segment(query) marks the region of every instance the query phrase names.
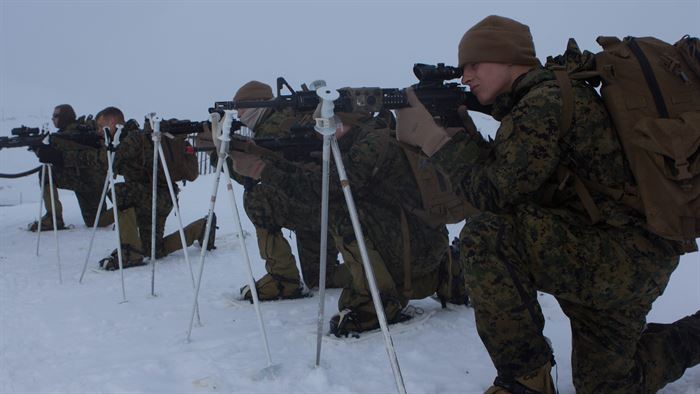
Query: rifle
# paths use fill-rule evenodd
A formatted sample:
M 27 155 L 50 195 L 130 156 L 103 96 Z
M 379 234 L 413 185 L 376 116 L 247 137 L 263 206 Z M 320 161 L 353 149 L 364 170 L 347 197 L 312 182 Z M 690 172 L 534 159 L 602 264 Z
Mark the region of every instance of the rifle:
M 448 66 L 441 63 L 436 65 L 414 64 L 413 71 L 419 82 L 411 86 L 417 96 L 434 118 L 437 123 L 444 127 L 462 126 L 462 121 L 457 112 L 460 106 L 465 105 L 470 110 L 490 114 L 491 107 L 480 104 L 476 96 L 457 83 L 448 83 L 444 81 L 460 77 L 462 72 L 459 68 Z M 407 96 L 404 89 L 371 87 L 343 88 L 338 90 L 340 97 L 334 101 L 336 112 L 378 112 L 409 107 Z M 319 103 L 319 99 L 315 91 L 296 91 L 280 76 L 277 80 L 277 98 L 266 101 L 219 101 L 214 103 L 214 107 L 209 109 L 209 113 L 242 108 L 292 108 L 298 112 L 313 112 Z M 282 94 L 283 87 L 291 93 L 286 95 Z
M 74 132 L 70 132 L 52 133 L 49 137 L 51 142 L 54 139 L 60 139 L 70 141 L 85 146 L 96 149 L 101 149 L 104 145 L 99 135 L 96 134 L 95 130 L 84 130 L 86 131 Z
M 162 120 L 160 124 L 160 131 L 164 134 L 173 136 L 184 135 L 199 134 L 205 132 L 209 132 L 211 129 L 211 121 L 200 121 L 180 120 L 173 118 L 172 119 Z M 144 131 L 147 133 L 151 133 L 153 129 L 148 116 L 146 116 L 144 122 Z M 194 148 L 194 152 L 210 152 L 216 149 L 213 147 L 200 147 L 198 146 Z M 240 122 L 234 121 L 230 131 L 232 135 L 243 125 Z M 194 136 L 190 138 L 194 141 Z
M 13 128 L 11 131 L 12 137 L 0 137 L 0 150 L 5 148 L 28 147 L 30 151 L 42 145 L 44 145 L 43 141 L 50 132 L 36 128 L 31 128 L 26 126 L 22 126 L 17 128 Z
M 275 154 L 278 156 L 282 156 L 285 160 L 297 162 L 310 162 L 315 161 L 312 152 L 321 152 L 323 147 L 323 143 L 314 129 L 310 126 L 306 127 L 301 126 L 299 127 L 294 127 L 290 129 L 291 137 L 271 138 L 262 138 L 252 139 L 233 134 L 229 149 L 263 156 Z
M 208 121 L 201 121 L 179 120 L 174 118 L 172 119 L 162 120 L 160 124 L 160 131 L 163 133 L 167 133 L 173 135 L 181 135 L 198 134 L 207 131 L 211 129 L 211 123 Z M 144 132 L 152 132 L 152 126 L 148 117 L 146 117 L 144 123 Z

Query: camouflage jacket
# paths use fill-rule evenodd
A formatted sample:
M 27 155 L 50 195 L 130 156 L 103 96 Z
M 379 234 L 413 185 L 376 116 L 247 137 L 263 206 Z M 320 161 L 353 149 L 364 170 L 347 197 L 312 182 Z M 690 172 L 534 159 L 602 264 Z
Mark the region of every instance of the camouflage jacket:
M 135 120 L 131 119 L 124 126 L 117 151 L 114 160 L 114 172 L 123 176 L 126 183 L 135 183 L 151 185 L 152 181 L 153 155 L 153 143 L 149 135 L 141 131 L 138 124 Z M 163 170 L 163 165 L 159 162 L 158 188 L 168 188 Z
M 311 116 L 308 114 L 296 114 L 289 108 L 278 110 L 270 110 L 263 116 L 256 129 L 254 130 L 255 138 L 282 138 L 291 137 L 290 131 L 290 127 L 311 123 Z M 228 158 L 227 163 L 232 180 L 233 179 L 240 184 L 246 185 L 245 177 L 236 173 L 233 169 L 231 158 Z M 216 165 L 218 158 L 217 152 L 212 152 L 210 158 L 212 165 Z
M 611 120 L 600 98 L 593 89 L 581 83 L 574 82 L 574 112 L 572 125 L 567 133 L 562 133 L 559 126 L 562 107 L 561 93 L 553 72 L 537 67 L 516 80 L 511 91 L 496 98 L 492 113 L 493 117 L 501 122 L 494 141 L 488 144 L 472 135 L 460 133 L 433 158 L 458 187 L 458 192 L 480 210 L 495 212 L 509 212 L 520 204 L 533 203 L 561 208 L 562 218 L 573 223 L 589 223 L 589 217 L 573 187 L 573 182 L 565 181 L 553 200 L 545 198 L 545 194 L 560 185 L 555 173 L 560 166 L 565 166 L 580 177 L 603 185 L 619 188 L 632 178 L 624 158 L 622 149 L 614 132 Z M 590 192 L 605 221 L 612 225 L 642 225 L 644 220 L 637 212 L 599 193 Z
M 360 122 L 338 141 L 347 175 L 364 232 L 377 246 L 387 243 L 396 244 L 400 239 L 400 221 L 402 206 L 422 207 L 421 196 L 409 163 L 398 144 L 392 143 L 390 133 L 385 129 L 379 130 L 374 128 L 384 126 L 381 121 L 370 118 Z M 317 203 L 321 200 L 322 174 L 320 166 L 297 163 L 265 157 L 266 166 L 262 173 L 261 182 L 280 188 L 292 198 Z M 447 246 L 447 232 L 445 226 L 432 228 L 410 213 L 405 211 L 411 239 L 412 272 L 417 275 L 429 272 L 437 266 L 441 255 Z M 352 228 L 349 223 L 347 208 L 336 168 L 331 161 L 329 184 L 329 228 L 338 235 L 344 237 L 352 235 Z M 391 265 L 402 264 L 402 256 L 393 249 L 380 247 L 378 251 L 382 254 L 392 272 L 399 272 Z
M 63 155 L 63 164 L 64 170 L 74 174 L 74 176 L 81 177 L 98 178 L 102 182 L 106 176 L 107 164 L 106 150 L 101 144 L 97 147 L 83 144 L 67 138 L 59 138 L 63 136 L 74 137 L 84 136 L 97 138 L 95 129 L 88 129 L 83 123 L 73 123 L 58 132 L 50 138 L 50 145 L 56 149 L 61 151 Z

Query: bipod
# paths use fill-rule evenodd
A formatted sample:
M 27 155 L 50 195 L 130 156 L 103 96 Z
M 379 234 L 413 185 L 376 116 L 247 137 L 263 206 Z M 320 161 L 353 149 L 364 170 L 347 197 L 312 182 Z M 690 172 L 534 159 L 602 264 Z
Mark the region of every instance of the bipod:
M 118 206 L 116 197 L 115 182 L 116 184 L 113 168 L 114 159 L 120 142 L 121 133 L 124 126 L 119 123 L 116 127 L 116 131 L 113 137 L 108 127 L 103 128 L 108 164 L 106 177 L 101 200 L 96 215 L 89 248 L 79 282 L 81 284 L 84 276 L 90 255 L 99 218 L 101 214 L 105 199 L 107 188 L 109 186 L 111 192 L 112 206 L 115 226 L 116 230 L 117 250 L 118 262 L 121 280 L 122 296 L 123 296 L 122 303 L 127 302 L 126 298 L 123 269 L 123 260 L 120 235 L 120 230 L 118 214 Z
M 53 179 L 52 166 L 51 164 L 42 164 L 40 182 L 39 214 L 37 224 L 37 238 L 36 255 L 39 256 L 40 241 L 41 235 L 42 218 L 41 211 L 42 213 L 43 196 L 45 188 L 46 173 L 48 173 L 50 192 L 50 198 L 55 246 L 59 279 L 59 283 L 62 284 L 62 271 L 59 248 L 57 223 L 56 220 L 56 215 L 55 192 Z
M 323 135 L 323 169 L 322 192 L 321 237 L 321 251 L 326 250 L 328 222 L 328 210 L 330 163 L 330 153 L 332 152 L 355 235 L 360 251 L 362 263 L 366 274 L 373 302 L 379 323 L 384 339 L 386 349 L 394 376 L 397 391 L 402 394 L 406 393 L 405 386 L 391 336 L 389 331 L 383 306 L 367 251 L 361 226 L 338 144 L 335 135 L 337 128 L 342 127 L 342 123 L 337 122 L 334 113 L 334 100 L 340 96 L 337 90 L 326 87 L 325 81 L 315 81 L 312 85 L 316 90 L 321 106 L 320 117 L 315 119 L 316 123 L 315 130 Z M 320 366 L 320 358 L 322 338 L 324 301 L 325 293 L 326 254 L 322 252 L 320 258 L 319 297 L 316 366 Z
M 226 110 L 223 120 L 219 123 L 220 116 L 216 113 L 210 114 L 212 126 L 212 136 L 220 140 L 217 164 L 204 237 L 200 258 L 199 273 L 196 286 L 191 317 L 187 334 L 187 340 L 190 340 L 194 316 L 194 312 L 200 290 L 204 264 L 204 258 L 211 228 L 211 225 L 222 169 L 226 176 L 227 182 L 227 189 L 234 215 L 235 223 L 239 232 L 240 245 L 245 258 L 248 275 L 248 280 L 255 309 L 257 316 L 268 365 L 259 372 L 258 377 L 274 377 L 279 369 L 279 365 L 273 365 L 264 322 L 261 311 L 258 296 L 247 247 L 245 240 L 230 174 L 226 164 L 228 157 L 230 135 L 233 131 L 239 129 L 241 125 L 237 120 L 234 126 L 234 111 Z
M 82 283 L 87 267 L 94 241 L 99 220 L 105 201 L 107 192 L 111 184 L 110 181 L 114 176 L 110 165 L 105 178 L 98 208 L 94 221 L 88 250 L 82 271 L 79 279 L 79 283 Z M 116 149 L 112 151 L 108 149 L 106 152 L 109 164 L 113 161 Z M 112 205 L 116 205 L 115 200 Z
M 168 187 L 169 193 L 178 222 L 178 226 L 179 234 L 187 266 L 191 275 L 191 280 L 193 291 L 195 287 L 195 280 L 187 248 L 187 244 L 177 199 L 174 189 L 172 180 L 161 143 L 162 136 L 164 135 L 168 138 L 175 138 L 168 133 L 161 133 L 160 128 L 161 118 L 154 113 L 150 113 L 149 117 L 152 128 L 152 139 L 154 146 L 153 171 L 152 200 L 152 220 L 151 243 L 151 258 L 152 266 L 151 289 L 151 295 L 155 297 L 154 285 L 155 281 L 156 225 L 157 181 L 157 171 L 159 158 L 162 164 Z M 196 312 L 198 324 L 201 324 L 198 306 L 196 306 Z

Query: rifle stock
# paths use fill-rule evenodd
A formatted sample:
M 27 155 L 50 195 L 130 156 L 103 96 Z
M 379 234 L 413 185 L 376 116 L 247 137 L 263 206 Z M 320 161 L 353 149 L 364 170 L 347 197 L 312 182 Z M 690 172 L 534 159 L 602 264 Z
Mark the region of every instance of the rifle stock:
M 273 138 L 248 138 L 237 135 L 232 135 L 232 139 L 230 143 L 230 149 L 262 156 L 272 156 L 281 157 L 288 161 L 299 162 L 308 162 L 315 161 L 312 152 L 322 152 L 322 141 L 315 132 L 312 127 L 300 127 L 294 129 L 291 137 Z

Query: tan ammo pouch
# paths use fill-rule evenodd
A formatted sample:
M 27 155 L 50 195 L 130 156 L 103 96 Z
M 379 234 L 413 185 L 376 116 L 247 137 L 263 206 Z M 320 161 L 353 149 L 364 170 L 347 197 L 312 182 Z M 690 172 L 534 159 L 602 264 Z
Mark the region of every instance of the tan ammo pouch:
M 684 113 L 674 119 L 648 118 L 639 119 L 633 130 L 634 137 L 628 141 L 628 150 L 634 153 L 629 155 L 638 183 L 639 194 L 644 204 L 648 225 L 656 233 L 664 237 L 677 240 L 694 239 L 700 235 L 700 111 Z
M 461 222 L 469 216 L 478 213 L 477 209 L 456 194 L 448 178 L 442 174 L 428 158 L 420 152 L 419 148 L 415 148 L 400 142 L 397 142 L 402 148 L 407 159 L 410 164 L 421 195 L 423 205 L 422 209 L 415 207 L 404 207 L 410 212 L 429 225 L 435 227 L 446 224 L 452 224 Z

